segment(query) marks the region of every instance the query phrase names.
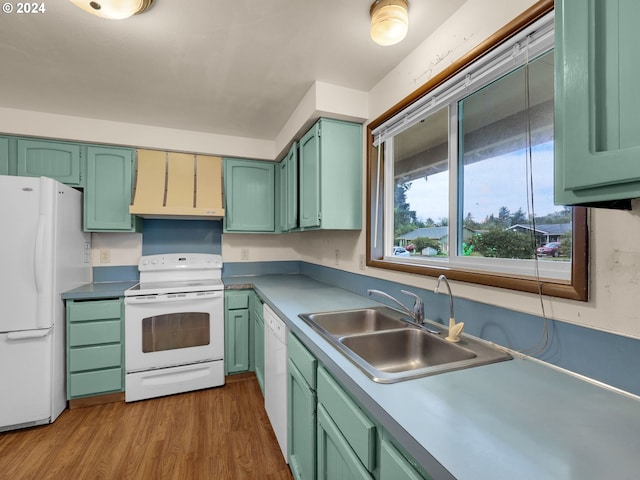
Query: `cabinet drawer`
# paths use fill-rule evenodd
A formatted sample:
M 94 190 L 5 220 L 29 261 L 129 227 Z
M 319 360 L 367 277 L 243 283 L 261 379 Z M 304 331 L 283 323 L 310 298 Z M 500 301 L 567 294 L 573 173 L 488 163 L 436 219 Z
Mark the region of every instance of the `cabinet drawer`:
M 317 360 L 297 338 L 291 333 L 289 333 L 288 342 L 288 354 L 291 361 L 297 368 L 307 382 L 311 389 L 316 390 L 316 378 Z
M 424 477 L 416 471 L 407 459 L 389 442 L 384 438 L 381 443 L 380 456 L 380 479 L 409 480 L 431 480 L 431 477 Z
M 120 319 L 121 315 L 121 299 L 114 299 L 112 300 L 106 300 L 79 302 L 67 302 L 67 307 L 69 311 L 69 322 L 80 321 L 84 321 L 108 319 Z
M 69 372 L 76 372 L 99 369 L 116 367 L 120 367 L 122 362 L 122 348 L 120 344 L 112 344 L 110 345 L 102 345 L 89 347 L 71 348 L 69 354 Z
M 353 401 L 347 395 L 342 388 L 328 373 L 323 367 L 317 369 L 317 390 L 318 402 L 322 404 L 364 466 L 371 472 L 375 467 L 376 427 Z
M 121 341 L 121 323 L 119 319 L 117 320 L 99 321 L 80 323 L 72 323 L 69 327 L 68 347 L 108 343 L 117 343 Z
M 245 309 L 249 309 L 249 293 L 244 291 L 237 292 L 227 292 L 225 299 L 226 303 L 226 307 L 228 310 Z
M 102 370 L 90 372 L 70 374 L 70 380 L 69 393 L 70 397 L 80 396 L 94 394 L 99 394 L 112 391 L 122 391 L 123 387 L 122 368 L 113 368 L 115 369 Z

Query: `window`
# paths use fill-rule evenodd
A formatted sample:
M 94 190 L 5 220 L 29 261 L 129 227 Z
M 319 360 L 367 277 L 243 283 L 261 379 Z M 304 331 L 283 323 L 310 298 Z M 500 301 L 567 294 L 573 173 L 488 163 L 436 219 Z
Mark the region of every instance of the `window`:
M 370 199 L 368 265 L 436 276 L 443 273 L 454 279 L 582 300 L 586 300 L 586 208 L 553 205 L 554 156 L 553 101 L 554 85 L 553 16 L 551 12 L 536 18 L 519 18 L 515 22 L 524 26 L 502 42 L 484 44 L 484 53 L 473 59 L 465 58 L 417 94 L 395 111 L 368 125 L 373 143 L 368 158 Z

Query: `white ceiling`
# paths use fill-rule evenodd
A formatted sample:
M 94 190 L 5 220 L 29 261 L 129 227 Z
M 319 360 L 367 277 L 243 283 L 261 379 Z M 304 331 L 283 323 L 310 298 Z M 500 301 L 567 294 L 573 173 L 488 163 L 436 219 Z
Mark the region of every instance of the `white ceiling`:
M 106 20 L 87 14 L 66 0 L 45 1 L 46 12 L 39 14 L 0 14 L 0 106 L 35 111 L 270 140 L 274 139 L 315 80 L 367 92 L 466 0 L 411 0 L 409 34 L 402 43 L 389 47 L 379 47 L 369 38 L 369 11 L 371 0 L 157 0 L 148 12 L 123 21 Z

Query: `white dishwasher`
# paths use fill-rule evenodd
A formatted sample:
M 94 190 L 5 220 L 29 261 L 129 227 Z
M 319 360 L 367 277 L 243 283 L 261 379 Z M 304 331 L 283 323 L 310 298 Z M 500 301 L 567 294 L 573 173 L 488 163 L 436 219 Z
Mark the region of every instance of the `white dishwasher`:
M 267 304 L 264 304 L 263 313 L 265 329 L 264 342 L 264 376 L 265 408 L 286 462 L 288 463 L 287 432 L 287 364 L 288 358 L 287 345 L 288 327 Z

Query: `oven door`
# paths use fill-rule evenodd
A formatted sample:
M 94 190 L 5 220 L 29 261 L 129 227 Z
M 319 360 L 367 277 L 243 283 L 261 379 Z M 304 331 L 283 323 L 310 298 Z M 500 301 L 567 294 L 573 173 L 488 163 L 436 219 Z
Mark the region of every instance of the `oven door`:
M 222 360 L 224 355 L 224 304 L 222 291 L 197 292 L 125 297 L 125 316 L 126 372 L 132 372 L 182 365 L 213 360 Z

